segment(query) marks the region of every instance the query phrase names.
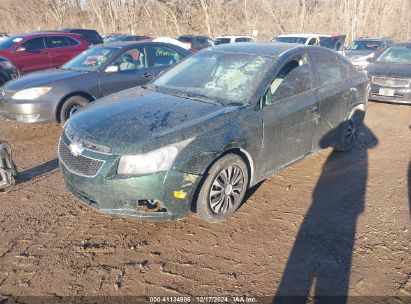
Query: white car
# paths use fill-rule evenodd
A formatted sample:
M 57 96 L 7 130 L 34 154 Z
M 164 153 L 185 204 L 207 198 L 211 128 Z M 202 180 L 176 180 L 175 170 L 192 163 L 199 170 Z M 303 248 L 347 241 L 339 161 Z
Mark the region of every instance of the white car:
M 329 35 L 309 34 L 289 34 L 287 35 L 280 35 L 271 40 L 273 41 L 272 42 L 295 43 L 307 45 L 318 45 L 321 40 L 326 39 L 332 37 Z
M 253 42 L 253 39 L 247 36 L 219 36 L 214 40 L 214 44 L 217 45 L 230 43 L 245 42 Z

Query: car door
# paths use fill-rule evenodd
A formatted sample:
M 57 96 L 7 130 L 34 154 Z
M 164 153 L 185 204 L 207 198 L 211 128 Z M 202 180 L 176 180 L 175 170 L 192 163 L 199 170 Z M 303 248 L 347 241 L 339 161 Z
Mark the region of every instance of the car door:
M 185 57 L 172 47 L 160 45 L 156 46 L 152 45 L 149 48 L 150 56 L 149 60 L 152 67 L 152 77 L 156 77 L 160 73 L 173 65 Z
M 77 43 L 73 39 L 63 36 L 49 36 L 45 37 L 46 47 L 48 49 L 50 58 L 50 67 L 57 67 L 62 65 L 72 58 L 71 47 Z
M 145 84 L 151 80 L 153 75 L 152 69 L 148 64 L 147 52 L 145 46 L 136 46 L 125 50 L 116 57 L 110 64 L 110 66 L 115 66 L 119 70 L 110 72 L 102 71 L 100 78 L 100 88 L 102 96 L 104 96 L 116 92 Z
M 345 118 L 350 104 L 355 93 L 355 87 L 351 87 L 351 83 L 349 77 L 349 66 L 342 61 L 339 56 L 330 51 L 315 49 L 317 50 L 311 50 L 310 55 L 313 65 L 316 78 L 316 86 L 318 89 L 318 94 L 320 101 L 320 119 L 316 139 L 313 146 L 314 150 L 330 146 L 336 135 L 329 132 L 333 131 L 337 131 L 339 125 Z
M 24 73 L 39 70 L 46 69 L 50 67 L 50 62 L 49 53 L 45 46 L 45 42 L 43 37 L 35 37 L 27 40 L 23 42 L 18 46 L 14 49 L 16 65 L 19 70 Z
M 313 74 L 308 58 L 304 52 L 291 58 L 282 67 L 276 75 L 265 95 L 262 102 L 263 120 L 263 132 L 264 132 L 262 156 L 259 170 L 268 174 L 308 154 L 312 151 L 312 144 L 318 122 L 319 111 L 318 96 L 316 91 L 313 87 Z

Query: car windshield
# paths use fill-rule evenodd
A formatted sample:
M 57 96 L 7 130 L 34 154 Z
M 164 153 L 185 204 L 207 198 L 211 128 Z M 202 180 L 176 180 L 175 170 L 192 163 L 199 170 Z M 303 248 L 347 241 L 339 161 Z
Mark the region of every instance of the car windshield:
M 186 43 L 188 42 L 191 42 L 192 38 L 190 37 L 180 37 L 176 40 L 180 40 L 178 41 Z
M 204 52 L 189 57 L 165 73 L 152 83 L 148 88 L 167 94 L 214 103 L 218 103 L 223 105 L 238 104 L 243 104 L 248 102 L 274 62 L 274 58 L 255 55 L 233 53 L 211 52 Z
M 215 45 L 225 44 L 230 43 L 231 39 L 229 38 L 217 38 L 214 42 Z
M 347 50 L 377 50 L 382 47 L 382 42 L 380 41 L 362 40 L 358 40 L 360 41 L 353 41 L 347 48 Z
M 9 37 L 0 41 L 0 50 L 4 50 L 9 49 L 9 48 L 23 40 L 24 37 L 14 36 L 10 37 Z
M 120 42 L 125 40 L 128 37 L 126 36 L 114 36 L 110 37 L 103 41 L 106 43 Z
M 98 70 L 101 66 L 107 62 L 117 50 L 117 48 L 101 47 L 97 47 L 88 50 L 82 53 L 64 65 L 63 64 L 62 69 L 70 70 L 83 71 L 94 71 Z
M 273 39 L 272 42 L 292 43 L 305 44 L 307 40 L 307 38 L 301 37 L 277 37 Z
M 411 46 L 394 46 L 396 47 L 391 47 L 384 52 L 378 57 L 377 62 L 382 63 L 388 63 L 407 64 L 411 64 Z

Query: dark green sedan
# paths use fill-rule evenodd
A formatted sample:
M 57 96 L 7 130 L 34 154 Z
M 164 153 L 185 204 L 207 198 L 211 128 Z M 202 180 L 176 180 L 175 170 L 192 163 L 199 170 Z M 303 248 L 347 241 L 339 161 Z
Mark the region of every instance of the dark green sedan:
M 279 44 L 240 43 L 220 46 L 201 51 L 187 58 L 146 86 L 130 89 L 107 97 L 87 106 L 69 119 L 63 131 L 59 146 L 60 165 L 66 187 L 84 203 L 104 213 L 120 216 L 160 220 L 184 218 L 191 209 L 207 221 L 220 221 L 232 215 L 240 207 L 247 189 L 268 177 L 276 171 L 321 149 L 331 146 L 344 151 L 353 148 L 365 111 L 369 89 L 367 77 L 355 69 L 351 63 L 337 53 L 321 47 Z

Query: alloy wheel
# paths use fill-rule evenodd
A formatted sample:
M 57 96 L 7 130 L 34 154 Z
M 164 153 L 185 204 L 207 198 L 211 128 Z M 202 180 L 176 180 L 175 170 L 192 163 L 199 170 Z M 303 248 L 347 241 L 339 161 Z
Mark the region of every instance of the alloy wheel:
M 214 180 L 210 189 L 209 198 L 209 203 L 211 208 L 214 213 L 218 214 L 222 214 L 227 212 L 234 206 L 238 206 L 238 202 L 241 198 L 241 195 L 243 191 L 245 186 L 244 179 L 244 174 L 240 167 L 236 166 L 229 166 L 221 170 Z

